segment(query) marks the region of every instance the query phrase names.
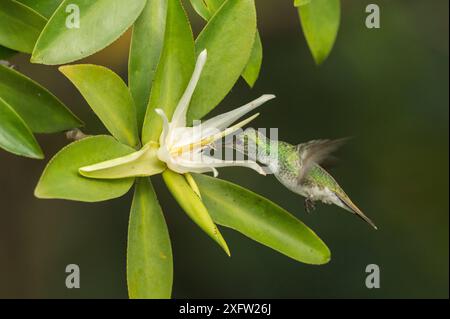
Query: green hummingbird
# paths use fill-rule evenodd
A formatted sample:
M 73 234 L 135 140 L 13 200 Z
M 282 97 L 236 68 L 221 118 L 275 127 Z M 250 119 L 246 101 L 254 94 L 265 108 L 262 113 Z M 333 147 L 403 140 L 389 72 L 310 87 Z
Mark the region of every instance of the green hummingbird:
M 326 160 L 331 158 L 330 154 L 342 145 L 347 139 L 327 140 L 329 139 L 313 140 L 305 143 L 294 145 L 282 141 L 272 140 L 267 137 L 262 133 L 252 128 L 249 128 L 244 131 L 235 135 L 235 141 L 232 146 L 238 151 L 248 156 L 250 160 L 257 161 L 265 165 L 268 172 L 274 174 L 280 183 L 295 193 L 305 197 L 305 208 L 307 212 L 314 210 L 316 201 L 320 201 L 326 204 L 334 204 L 358 216 L 368 223 L 374 228 L 377 229 L 374 223 L 353 203 L 349 197 L 330 174 L 321 166 Z

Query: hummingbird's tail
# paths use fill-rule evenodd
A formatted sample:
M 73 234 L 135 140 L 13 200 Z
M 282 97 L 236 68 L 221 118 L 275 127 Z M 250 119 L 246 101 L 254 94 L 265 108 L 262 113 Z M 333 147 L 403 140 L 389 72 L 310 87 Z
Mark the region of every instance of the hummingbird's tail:
M 343 194 L 340 194 L 336 193 L 336 195 L 342 203 L 342 207 L 347 210 L 353 213 L 365 221 L 369 224 L 376 230 L 378 229 L 374 222 L 363 213 L 350 199 L 347 195 Z

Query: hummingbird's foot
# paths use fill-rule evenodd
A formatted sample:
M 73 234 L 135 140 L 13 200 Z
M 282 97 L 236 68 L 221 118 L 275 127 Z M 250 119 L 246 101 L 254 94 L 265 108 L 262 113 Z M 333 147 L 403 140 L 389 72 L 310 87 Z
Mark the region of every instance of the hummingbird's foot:
M 306 198 L 304 202 L 306 212 L 309 213 L 310 213 L 315 210 L 316 207 L 314 201 L 310 198 Z

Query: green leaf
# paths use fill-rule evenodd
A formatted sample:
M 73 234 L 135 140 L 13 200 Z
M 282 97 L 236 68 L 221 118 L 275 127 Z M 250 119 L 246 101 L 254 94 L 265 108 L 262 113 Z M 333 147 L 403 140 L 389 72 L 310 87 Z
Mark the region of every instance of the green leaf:
M 155 112 L 156 107 L 164 110 L 166 115 L 170 119 L 180 99 L 186 88 L 194 69 L 195 61 L 194 42 L 191 28 L 185 12 L 179 0 L 168 0 L 167 16 L 163 50 L 153 83 L 142 132 L 142 141 L 144 144 L 150 141 L 159 142 L 159 138 L 162 128 L 162 120 Z
M 0 60 L 5 60 L 10 58 L 18 52 L 15 51 L 0 45 Z
M 191 219 L 207 234 L 222 247 L 225 252 L 230 255 L 229 249 L 224 239 L 208 213 L 208 211 L 200 198 L 189 185 L 184 176 L 167 169 L 162 174 L 164 180 L 169 190 L 182 208 Z
M 200 119 L 215 107 L 226 96 L 240 76 L 248 62 L 251 54 L 256 32 L 256 12 L 253 0 L 228 0 L 219 9 L 199 35 L 196 41 L 196 50 L 198 54 L 206 48 L 208 51 L 208 58 L 191 102 L 188 114 L 188 122 L 196 119 Z
M 213 15 L 216 13 L 226 0 L 204 0 L 204 1 L 212 14 Z M 231 0 L 234 1 L 236 0 Z
M 68 63 L 91 55 L 101 50 L 113 42 L 129 28 L 138 17 L 146 3 L 146 0 L 135 0 L 131 1 L 115 0 L 65 0 L 58 8 L 47 23 L 38 40 L 32 54 L 31 62 L 53 65 Z M 79 8 L 79 29 L 72 23 L 76 18 L 77 12 L 73 8 Z M 66 20 L 71 24 L 67 27 Z M 67 8 L 69 12 L 65 12 Z
M 130 215 L 128 235 L 127 264 L 127 272 L 128 292 L 130 298 L 170 298 L 171 294 L 173 278 L 173 262 L 171 245 L 168 231 L 163 214 L 152 185 L 148 178 L 139 178 L 137 181 Z
M 135 102 L 138 122 L 138 128 L 141 129 L 142 127 L 148 103 L 152 84 L 160 57 L 163 45 L 167 10 L 168 0 L 147 0 L 147 4 L 140 16 L 134 24 L 133 29 L 130 49 L 128 73 L 128 83 Z
M 255 38 L 250 58 L 242 74 L 243 77 L 250 87 L 253 87 L 259 75 L 262 63 L 263 54 L 262 53 L 262 45 L 260 37 L 259 32 L 256 32 L 256 38 Z M 211 18 L 225 1 L 226 0 L 191 0 L 191 3 L 196 12 L 204 19 L 207 21 Z
M 0 65 L 0 97 L 4 99 L 20 116 L 31 129 L 35 133 L 50 133 L 62 131 L 81 126 L 82 122 L 68 110 L 60 100 L 43 87 L 29 78 L 11 68 Z
M 159 147 L 159 144 L 153 142 L 149 142 L 140 150 L 130 154 L 103 162 L 80 168 L 79 171 L 81 175 L 91 178 L 112 179 L 131 177 L 151 176 L 163 172 L 166 167 L 165 163 L 160 161 L 157 156 L 157 151 Z
M 258 79 L 261 68 L 263 56 L 263 51 L 262 44 L 259 32 L 257 32 L 256 35 L 250 58 L 244 71 L 242 75 L 245 80 L 250 87 L 253 87 L 257 79 Z
M 51 16 L 58 7 L 61 4 L 63 0 L 16 0 L 16 1 L 21 3 L 34 10 L 43 16 L 47 18 L 50 18 Z
M 213 16 L 220 7 L 226 0 L 190 0 L 191 4 L 194 9 L 203 19 L 208 20 Z
M 315 0 L 304 3 L 305 1 L 299 4 L 298 10 L 304 34 L 310 49 L 315 60 L 316 64 L 320 64 L 327 58 L 333 47 L 338 32 L 340 21 L 340 0 Z
M 195 173 L 194 177 L 200 188 L 203 200 L 215 222 L 221 225 L 232 228 L 254 240 L 282 253 L 298 261 L 310 264 L 324 264 L 330 260 L 330 250 L 314 232 L 293 216 L 277 205 L 265 198 L 239 186 L 226 181 Z
M 14 154 L 28 157 L 40 159 L 44 157 L 42 151 L 30 130 L 26 124 L 14 110 L 12 107 L 7 104 L 4 100 L 0 98 L 0 147 Z
M 75 65 L 62 66 L 59 69 L 78 89 L 93 110 L 113 136 L 123 143 L 133 147 L 137 146 L 139 143 L 135 106 L 128 88 L 121 78 L 115 73 L 109 69 L 101 66 L 85 64 Z
M 206 4 L 206 1 L 204 0 L 190 0 L 190 2 L 192 6 L 199 16 L 200 15 L 204 20 L 208 20 L 211 18 L 212 14 L 210 10 Z
M 38 38 L 47 21 L 45 18 L 33 10 L 20 3 L 9 0 L 2 0 L 0 3 L 0 44 L 8 48 L 22 52 L 31 53 L 36 41 Z
M 50 161 L 47 165 L 41 177 L 35 190 L 35 196 L 39 198 L 53 198 L 73 200 L 87 202 L 95 202 L 107 200 L 119 197 L 125 194 L 131 187 L 135 178 L 111 180 L 91 179 L 83 177 L 78 173 L 79 168 L 85 166 L 128 154 L 134 152 L 133 148 L 120 143 L 114 137 L 103 135 L 83 138 L 82 139 L 72 143 L 60 150 Z
M 311 0 L 294 0 L 294 6 L 297 7 L 304 5 L 309 4 Z

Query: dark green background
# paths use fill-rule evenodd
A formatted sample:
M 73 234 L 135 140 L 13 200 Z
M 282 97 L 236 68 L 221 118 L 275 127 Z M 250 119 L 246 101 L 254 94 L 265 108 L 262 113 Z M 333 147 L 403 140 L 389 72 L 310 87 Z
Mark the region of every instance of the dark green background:
M 331 172 L 357 204 L 376 222 L 380 229 L 376 231 L 340 208 L 321 205 L 310 215 L 305 215 L 302 198 L 286 190 L 272 177 L 261 177 L 249 169 L 229 168 L 219 170 L 221 178 L 232 180 L 268 197 L 292 212 L 316 231 L 330 247 L 333 259 L 326 266 L 312 266 L 298 263 L 227 229 L 222 229 L 233 254 L 230 259 L 187 218 L 171 197 L 158 176 L 154 181 L 169 226 L 174 254 L 174 297 L 208 298 L 225 297 L 320 298 L 449 297 L 448 102 L 448 1 L 374 1 L 381 7 L 381 29 L 365 29 L 365 6 L 373 1 L 343 1 L 342 21 L 336 45 L 328 60 L 320 67 L 315 66 L 302 36 L 296 12 L 290 0 L 258 0 L 257 4 L 265 57 L 260 79 L 252 91 L 241 80 L 228 97 L 214 112 L 218 113 L 243 104 L 265 93 L 274 93 L 279 97 L 260 109 L 262 114 L 254 123 L 254 127 L 278 127 L 281 139 L 295 143 L 317 138 L 355 137 L 340 153 L 340 165 Z M 38 200 L 33 197 L 33 189 L 47 160 L 69 141 L 60 135 L 38 136 L 47 156 L 46 161 L 35 161 L 0 152 L 0 297 L 126 298 L 125 255 L 130 195 L 109 202 L 89 204 L 56 200 Z M 25 55 L 13 59 L 16 68 L 47 86 L 87 123 L 85 133 L 106 132 L 76 90 L 55 68 L 29 64 Z M 126 78 L 129 33 L 108 49 L 86 60 L 111 67 Z M 81 266 L 81 290 L 68 290 L 65 286 L 65 265 L 75 263 Z M 370 290 L 365 287 L 365 266 L 373 262 L 381 268 L 381 289 Z M 195 16 L 193 29 L 199 30 L 201 21 Z

